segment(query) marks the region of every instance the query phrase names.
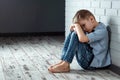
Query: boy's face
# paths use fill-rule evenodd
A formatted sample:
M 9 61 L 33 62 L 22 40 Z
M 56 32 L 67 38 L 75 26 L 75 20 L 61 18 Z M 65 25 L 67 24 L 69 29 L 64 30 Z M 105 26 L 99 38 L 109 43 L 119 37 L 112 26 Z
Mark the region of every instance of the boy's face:
M 94 28 L 93 19 L 89 18 L 87 19 L 82 20 L 84 19 L 82 19 L 79 21 L 80 25 L 85 32 L 92 32 L 93 28 Z

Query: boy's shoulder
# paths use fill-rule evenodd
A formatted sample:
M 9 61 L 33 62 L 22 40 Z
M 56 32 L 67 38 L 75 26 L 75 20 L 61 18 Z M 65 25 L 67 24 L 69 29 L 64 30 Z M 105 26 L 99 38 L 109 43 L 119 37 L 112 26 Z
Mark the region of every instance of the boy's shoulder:
M 100 22 L 99 23 L 98 25 L 95 29 L 95 30 L 104 29 L 106 30 L 106 25 L 104 23 Z

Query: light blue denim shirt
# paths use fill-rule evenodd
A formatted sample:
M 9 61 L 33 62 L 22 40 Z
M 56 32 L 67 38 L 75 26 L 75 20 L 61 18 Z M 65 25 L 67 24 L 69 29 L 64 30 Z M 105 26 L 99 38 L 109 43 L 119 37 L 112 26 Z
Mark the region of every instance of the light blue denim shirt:
M 99 25 L 95 28 L 93 32 L 87 34 L 89 41 L 90 46 L 93 48 L 93 52 L 94 56 L 93 60 L 90 65 L 92 67 L 104 67 L 110 65 L 111 63 L 110 51 L 108 49 L 108 41 L 109 37 L 108 36 L 108 32 L 106 27 L 103 23 L 99 22 Z

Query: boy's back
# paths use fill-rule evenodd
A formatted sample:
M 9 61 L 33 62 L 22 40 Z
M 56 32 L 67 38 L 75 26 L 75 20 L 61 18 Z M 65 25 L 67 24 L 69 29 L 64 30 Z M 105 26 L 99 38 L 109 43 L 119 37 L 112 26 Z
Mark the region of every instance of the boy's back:
M 108 46 L 109 48 L 109 39 L 108 32 L 106 27 L 103 23 L 99 22 L 99 24 L 94 30 L 94 31 L 88 34 L 87 35 L 89 39 L 89 43 L 90 45 L 93 49 L 94 58 L 90 66 L 93 67 L 98 67 L 96 68 L 103 67 L 107 66 L 111 64 L 110 54 L 109 50 Z

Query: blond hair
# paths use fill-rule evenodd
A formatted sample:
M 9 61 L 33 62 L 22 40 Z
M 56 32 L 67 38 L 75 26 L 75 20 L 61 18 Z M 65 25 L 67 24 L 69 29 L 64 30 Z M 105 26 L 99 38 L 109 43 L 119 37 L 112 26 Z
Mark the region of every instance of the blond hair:
M 87 19 L 91 16 L 93 16 L 94 18 L 95 20 L 95 18 L 93 14 L 88 10 L 83 9 L 78 11 L 77 11 L 74 17 L 73 18 L 72 22 L 75 23 L 79 22 L 80 19 Z

